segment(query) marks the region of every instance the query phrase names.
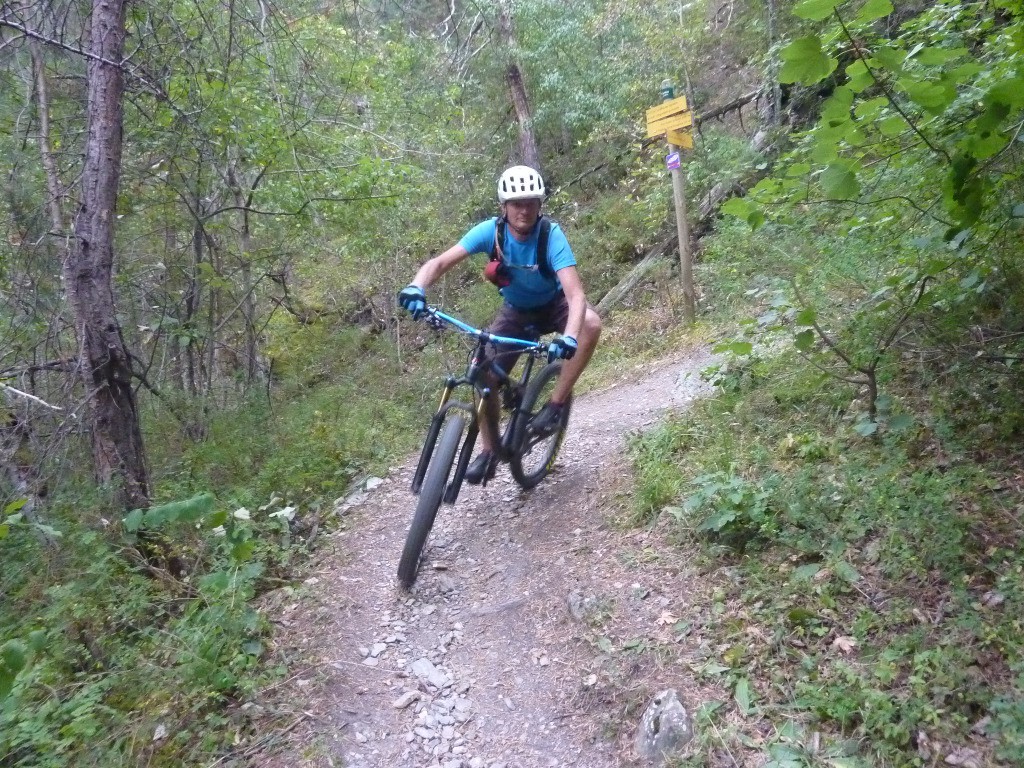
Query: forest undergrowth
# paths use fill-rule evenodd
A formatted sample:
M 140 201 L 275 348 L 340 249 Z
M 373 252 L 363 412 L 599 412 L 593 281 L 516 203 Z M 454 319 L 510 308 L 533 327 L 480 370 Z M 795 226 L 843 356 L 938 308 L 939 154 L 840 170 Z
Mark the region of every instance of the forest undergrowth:
M 633 442 L 637 486 L 628 524 L 646 526 L 668 519 L 669 545 L 701 551 L 701 570 L 713 591 L 713 606 L 686 631 L 703 653 L 690 667 L 697 676 L 718 682 L 734 694 L 730 701 L 696 702 L 699 739 L 679 765 L 715 765 L 730 755 L 761 755 L 769 766 L 792 768 L 807 766 L 1018 765 L 1024 758 L 1024 647 L 1021 620 L 1024 597 L 1024 465 L 1017 449 L 1024 420 L 1017 373 L 998 364 L 986 366 L 974 356 L 932 346 L 943 317 L 919 316 L 883 369 L 876 413 L 869 419 L 864 387 L 842 380 L 842 368 L 811 364 L 777 316 L 787 311 L 788 280 L 764 272 L 759 254 L 794 235 L 784 227 L 737 241 L 727 225 L 705 254 L 710 291 L 731 285 L 729 311 L 748 321 L 719 325 L 721 361 L 705 372 L 718 394 Z M 826 258 L 863 273 L 877 265 L 877 256 L 822 237 Z M 836 274 L 825 268 L 805 286 L 819 306 L 850 301 L 828 279 Z
M 381 341 L 342 329 L 328 338 L 288 340 L 299 350 L 320 350 L 292 358 L 293 372 L 270 398 L 257 398 L 212 417 L 203 441 L 158 441 L 157 436 L 178 434 L 169 412 L 153 412 L 145 423 L 160 477 L 158 497 L 167 503 L 121 515 L 109 511 L 109 501 L 88 492 L 86 481 L 68 484 L 54 500 L 47 519 L 61 522 L 46 527 L 21 516 L 22 499 L 8 504 L 0 532 L 6 551 L 0 588 L 0 623 L 6 636 L 0 666 L 0 751 L 4 764 L 32 766 L 210 764 L 277 718 L 262 707 L 262 691 L 288 673 L 290 660 L 267 652 L 274 628 L 258 609 L 260 596 L 272 590 L 291 591 L 300 581 L 319 532 L 337 527 L 333 502 L 412 448 L 403 426 L 423 409 L 415 386 L 389 389 L 390 397 L 376 395 L 381 381 L 394 376 L 394 350 L 373 348 Z

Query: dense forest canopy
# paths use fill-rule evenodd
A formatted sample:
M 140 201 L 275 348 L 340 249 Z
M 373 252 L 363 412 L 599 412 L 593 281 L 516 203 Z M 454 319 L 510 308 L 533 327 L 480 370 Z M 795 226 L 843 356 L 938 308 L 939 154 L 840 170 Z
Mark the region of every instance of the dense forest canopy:
M 263 654 L 270 629 L 248 601 L 294 575 L 334 500 L 414 447 L 407 427 L 431 407 L 427 377 L 443 355 L 394 310 L 394 296 L 424 259 L 453 243 L 471 223 L 495 213 L 494 182 L 503 167 L 535 156 L 552 192 L 546 206 L 571 235 L 591 302 L 616 297 L 602 352 L 610 362 L 666 352 L 676 335 L 673 224 L 661 139 L 644 139 L 644 116 L 666 78 L 689 98 L 697 118 L 697 146 L 684 167 L 699 258 L 702 332 L 718 339 L 722 362 L 710 374 L 738 415 L 770 373 L 800 382 L 772 399 L 806 411 L 809 427 L 782 430 L 777 457 L 725 460 L 725 447 L 694 490 L 682 477 L 656 483 L 640 471 L 639 506 L 709 512 L 703 529 L 733 554 L 760 537 L 781 539 L 801 566 L 851 561 L 861 545 L 907 515 L 817 534 L 810 511 L 788 530 L 775 514 L 814 495 L 771 463 L 859 460 L 847 434 L 937 465 L 927 470 L 936 498 L 964 498 L 983 469 L 946 473 L 953 452 L 1000 466 L 999 488 L 1021 489 L 1014 454 L 1024 425 L 1019 364 L 1024 344 L 1021 259 L 1024 6 L 1017 0 L 984 2 L 519 0 L 402 2 L 18 2 L 0 3 L 0 465 L 0 762 L 14 766 L 206 761 L 232 748 L 223 712 L 254 693 L 274 663 Z M 944 586 L 983 581 L 1018 608 L 1022 597 L 1018 521 L 976 536 L 970 523 L 914 519 L 938 544 L 907 570 Z M 1024 754 L 1019 621 L 1007 613 L 978 644 L 999 657 L 984 695 L 921 694 L 963 731 L 986 715 L 1000 724 L 992 759 L 1014 764 Z M 852 714 L 807 694 L 799 706 L 840 734 L 867 736 L 861 757 L 914 765 L 913 723 Z M 496 301 L 469 269 L 438 285 L 436 298 L 483 322 Z M 658 450 L 638 446 L 648 465 L 687 467 L 683 453 L 697 438 L 669 430 Z M 204 738 L 136 742 L 162 707 Z M 876 689 L 844 667 L 851 713 Z M 801 501 L 769 502 L 751 489 L 766 475 Z M 782 349 L 777 369 L 764 362 L 764 348 Z M 907 489 L 886 488 L 878 507 Z

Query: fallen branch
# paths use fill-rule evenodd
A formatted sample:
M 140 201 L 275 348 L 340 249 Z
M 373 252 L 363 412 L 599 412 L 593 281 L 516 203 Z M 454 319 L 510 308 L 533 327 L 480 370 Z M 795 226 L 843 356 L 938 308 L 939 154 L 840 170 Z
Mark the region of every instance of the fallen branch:
M 660 242 L 614 287 L 605 294 L 596 307 L 596 311 L 603 317 L 607 316 L 616 305 L 620 303 L 671 250 L 675 239 L 674 235 Z
M 712 119 L 719 118 L 731 111 L 739 109 L 757 98 L 761 95 L 761 90 L 757 89 L 741 96 L 726 104 L 721 107 L 715 109 L 701 114 L 694 117 L 694 127 L 699 127 L 702 123 Z
M 55 360 L 42 363 L 0 370 L 0 379 L 11 379 L 38 372 L 52 370 L 66 372 L 71 372 L 74 368 L 76 360 L 70 359 Z

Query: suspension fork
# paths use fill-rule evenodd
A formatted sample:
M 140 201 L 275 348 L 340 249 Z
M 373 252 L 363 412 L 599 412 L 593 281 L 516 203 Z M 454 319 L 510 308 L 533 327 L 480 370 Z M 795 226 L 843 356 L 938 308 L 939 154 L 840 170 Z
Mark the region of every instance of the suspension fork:
M 442 501 L 447 504 L 452 504 L 456 501 L 462 486 L 479 432 L 479 427 L 484 400 L 482 396 L 473 411 L 473 417 L 470 421 L 452 477 L 447 486 Z
M 432 418 L 411 485 L 411 489 L 414 494 L 418 494 L 427 470 L 439 434 L 444 421 L 448 403 L 457 384 L 457 379 L 448 375 L 437 410 Z

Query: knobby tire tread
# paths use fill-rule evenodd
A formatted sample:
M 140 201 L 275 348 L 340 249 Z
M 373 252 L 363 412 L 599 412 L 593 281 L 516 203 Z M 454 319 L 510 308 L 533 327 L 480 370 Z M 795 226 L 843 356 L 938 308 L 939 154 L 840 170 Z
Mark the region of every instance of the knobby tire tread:
M 429 464 L 420 492 L 417 504 L 399 563 L 398 574 L 400 582 L 405 589 L 410 589 L 415 581 L 419 567 L 421 554 L 441 503 L 462 438 L 467 418 L 460 414 L 453 414 L 444 427 L 435 454 Z

